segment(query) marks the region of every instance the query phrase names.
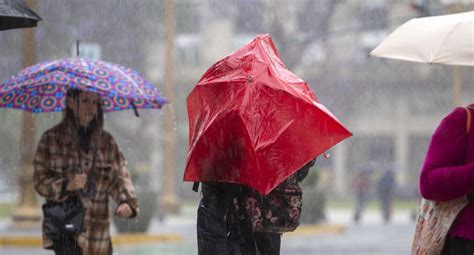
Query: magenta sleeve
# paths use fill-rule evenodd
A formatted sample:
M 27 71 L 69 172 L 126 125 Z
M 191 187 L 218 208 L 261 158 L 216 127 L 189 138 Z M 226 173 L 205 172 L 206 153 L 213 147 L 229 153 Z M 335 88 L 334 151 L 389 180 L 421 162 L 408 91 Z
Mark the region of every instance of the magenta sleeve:
M 474 162 L 466 164 L 466 154 L 468 146 L 467 142 L 466 127 L 467 114 L 464 108 L 458 107 L 445 117 L 435 131 L 431 139 L 426 158 L 421 173 L 419 182 L 421 195 L 426 199 L 438 201 L 445 201 L 455 199 L 473 191 L 474 183 Z

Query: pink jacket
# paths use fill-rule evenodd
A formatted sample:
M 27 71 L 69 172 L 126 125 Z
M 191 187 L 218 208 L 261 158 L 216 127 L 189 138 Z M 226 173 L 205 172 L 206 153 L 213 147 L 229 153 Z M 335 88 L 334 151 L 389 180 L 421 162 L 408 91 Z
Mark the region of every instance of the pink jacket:
M 474 191 L 474 124 L 474 103 L 471 106 L 471 125 L 469 134 L 466 136 L 467 114 L 465 109 L 461 107 L 455 109 L 445 117 L 437 128 L 431 139 L 427 155 L 421 172 L 419 185 L 422 196 L 427 199 L 437 201 L 445 201 L 454 199 L 470 193 Z M 471 201 L 458 215 L 449 232 L 449 235 L 471 240 L 474 240 L 474 202 Z

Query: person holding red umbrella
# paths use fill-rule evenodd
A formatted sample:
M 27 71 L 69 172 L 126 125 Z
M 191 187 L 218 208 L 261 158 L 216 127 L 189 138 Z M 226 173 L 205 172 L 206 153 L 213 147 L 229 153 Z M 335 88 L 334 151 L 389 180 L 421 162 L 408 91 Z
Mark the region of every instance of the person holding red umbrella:
M 299 223 L 302 201 L 302 192 L 299 183 L 305 176 L 317 157 L 334 145 L 352 135 L 349 131 L 319 102 L 307 83 L 288 70 L 280 57 L 275 45 L 269 35 L 258 35 L 255 39 L 233 53 L 219 61 L 206 71 L 187 98 L 187 106 L 189 118 L 189 149 L 184 176 L 184 180 L 202 184 L 202 198 L 198 210 L 197 229 L 199 254 L 280 254 L 281 233 L 295 230 Z M 197 184 L 193 189 L 197 192 Z

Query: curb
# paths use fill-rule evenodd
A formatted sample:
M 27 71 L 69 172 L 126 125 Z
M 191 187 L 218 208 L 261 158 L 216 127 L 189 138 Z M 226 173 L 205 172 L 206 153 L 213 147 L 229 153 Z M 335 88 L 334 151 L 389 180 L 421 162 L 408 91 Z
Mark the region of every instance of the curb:
M 152 242 L 156 243 L 171 242 L 178 242 L 183 240 L 183 236 L 176 234 L 119 234 L 121 235 L 116 235 L 112 237 L 112 241 L 114 245 L 123 245 L 130 244 L 145 243 Z
M 176 234 L 145 234 L 142 233 L 138 234 L 119 234 L 111 236 L 113 245 L 127 245 L 134 244 L 155 243 L 178 242 L 182 241 L 184 239 L 182 235 Z M 284 234 L 286 235 L 284 236 L 293 237 L 309 235 L 336 234 L 340 234 L 345 231 L 347 225 L 339 224 L 306 224 L 300 226 L 293 232 Z M 0 236 L 0 247 L 10 246 L 17 247 L 43 247 L 41 233 L 37 235 L 8 235 Z
M 304 235 L 323 234 L 340 234 L 345 231 L 346 226 L 342 224 L 309 224 L 305 225 L 300 226 L 293 232 L 285 234 L 285 236 L 293 237 L 298 236 Z
M 42 246 L 42 240 L 41 236 L 37 237 L 31 236 L 0 236 L 0 246 L 12 246 L 27 247 L 25 246 L 31 247 L 35 247 Z
M 129 244 L 152 243 L 177 242 L 184 240 L 181 235 L 173 234 L 120 234 L 112 236 L 112 241 L 113 245 L 125 245 Z M 38 236 L 20 236 L 22 235 L 14 236 L 0 236 L 0 247 L 5 246 L 33 247 L 39 247 L 43 245 L 42 240 L 41 234 Z

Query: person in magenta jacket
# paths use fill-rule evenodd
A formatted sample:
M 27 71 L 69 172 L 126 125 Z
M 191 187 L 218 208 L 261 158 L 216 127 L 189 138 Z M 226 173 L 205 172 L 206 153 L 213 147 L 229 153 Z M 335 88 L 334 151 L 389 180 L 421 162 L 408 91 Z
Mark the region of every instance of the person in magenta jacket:
M 467 195 L 469 199 L 474 189 L 474 128 L 471 122 L 469 133 L 467 133 L 468 114 L 465 108 L 458 107 L 445 117 L 435 131 L 431 139 L 427 155 L 420 176 L 420 191 L 423 198 L 435 201 L 449 201 Z M 443 254 L 474 254 L 474 203 L 471 198 L 469 203 L 457 216 L 448 233 L 443 251 Z M 469 106 L 471 116 L 474 117 L 474 104 Z

